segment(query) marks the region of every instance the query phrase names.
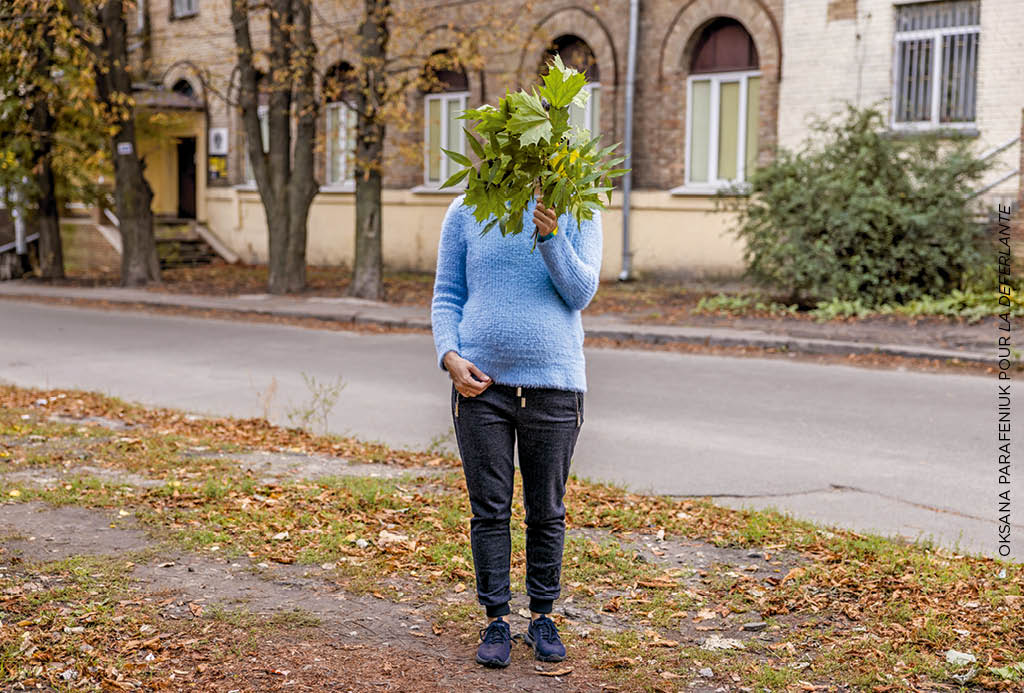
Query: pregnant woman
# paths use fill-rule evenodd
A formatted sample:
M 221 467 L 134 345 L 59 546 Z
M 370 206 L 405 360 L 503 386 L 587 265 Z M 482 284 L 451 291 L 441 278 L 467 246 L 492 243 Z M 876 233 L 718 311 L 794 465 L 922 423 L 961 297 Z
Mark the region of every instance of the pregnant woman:
M 511 631 L 503 617 L 510 613 L 510 524 L 516 443 L 523 484 L 526 530 L 526 591 L 530 601 L 531 620 L 525 639 L 540 661 L 562 661 L 567 652 L 549 615 L 559 594 L 565 527 L 564 496 L 571 460 L 583 420 L 586 383 L 581 313 L 597 292 L 602 256 L 601 212 L 579 224 L 569 213 L 560 216 L 533 198 L 523 215 L 523 232 L 505 237 L 496 231 L 480 235 L 483 226 L 459 197 L 449 206 L 442 224 L 431 313 L 438 364 L 452 379 L 451 410 L 472 512 L 470 537 L 479 600 L 490 622 L 482 631 L 476 661 L 486 666 L 505 667 L 511 661 Z M 530 253 L 536 235 L 536 252 Z

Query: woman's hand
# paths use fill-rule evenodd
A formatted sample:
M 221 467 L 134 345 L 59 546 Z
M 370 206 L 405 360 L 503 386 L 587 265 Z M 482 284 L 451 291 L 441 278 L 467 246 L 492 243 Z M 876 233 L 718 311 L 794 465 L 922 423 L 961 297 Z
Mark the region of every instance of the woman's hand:
M 444 357 L 444 363 L 457 391 L 465 397 L 474 397 L 480 394 L 492 384 L 492 380 L 475 366 L 472 362 L 460 356 L 454 351 L 448 351 Z
M 553 232 L 557 227 L 557 216 L 554 210 L 546 207 L 539 199 L 534 212 L 534 222 L 538 230 L 536 235 L 545 236 Z

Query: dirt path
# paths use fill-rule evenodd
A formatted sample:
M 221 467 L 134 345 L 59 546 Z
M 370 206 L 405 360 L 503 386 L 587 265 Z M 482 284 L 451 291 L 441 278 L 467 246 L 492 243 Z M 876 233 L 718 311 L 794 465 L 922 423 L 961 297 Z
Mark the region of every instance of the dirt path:
M 365 595 L 351 594 L 297 566 L 254 564 L 247 559 L 218 559 L 170 549 L 137 527 L 133 520 L 102 511 L 29 502 L 0 505 L 0 536 L 6 550 L 0 556 L 0 572 L 31 571 L 34 566 L 81 556 L 103 556 L 123 563 L 140 599 L 160 601 L 159 617 L 177 628 L 183 623 L 240 615 L 317 625 L 277 631 L 253 656 L 231 657 L 214 667 L 201 667 L 200 658 L 190 657 L 173 665 L 190 673 L 189 665 L 196 666 L 187 686 L 202 682 L 206 690 L 286 690 L 547 691 L 604 691 L 600 683 L 583 681 L 576 664 L 572 678 L 539 676 L 531 650 L 516 644 L 512 663 L 506 670 L 484 670 L 472 660 L 476 644 L 451 632 L 434 633 L 429 616 L 430 604 L 406 605 Z
M 488 671 L 473 661 L 483 617 L 474 592 L 464 482 L 449 460 L 275 429 L 253 420 L 216 420 L 138 409 L 87 394 L 40 393 L 18 399 L 0 414 L 0 691 L 43 690 L 212 691 L 218 693 L 285 691 L 680 691 L 847 690 L 869 680 L 876 690 L 937 690 L 954 677 L 979 677 L 972 685 L 998 687 L 1014 678 L 1020 643 L 997 635 L 1018 632 L 1024 575 L 993 563 L 863 537 L 791 524 L 776 516 L 737 513 L 701 502 L 627 493 L 574 480 L 560 600 L 554 616 L 571 654 L 567 663 L 538 665 L 531 650 L 517 641 L 509 669 Z M 522 634 L 530 614 L 523 594 L 524 535 L 517 523 L 514 531 L 512 629 Z M 976 654 L 988 669 L 975 671 L 952 664 L 935 674 L 951 650 Z M 917 647 L 932 622 L 948 625 L 952 612 L 957 626 L 940 644 Z M 25 408 L 25 402 L 67 402 L 61 413 Z M 900 668 L 906 687 L 888 685 Z M 954 561 L 962 575 L 942 572 Z
M 310 690 L 523 691 L 611 691 L 619 688 L 600 681 L 599 673 L 583 662 L 538 665 L 528 647 L 515 643 L 512 664 L 505 670 L 484 670 L 473 661 L 477 634 L 439 628 L 430 619 L 438 604 L 411 599 L 404 603 L 349 592 L 338 586 L 333 565 L 313 566 L 256 563 L 245 557 L 228 558 L 183 551 L 140 527 L 133 517 L 102 510 L 26 502 L 0 504 L 0 532 L 5 550 L 0 555 L 0 571 L 30 573 L 39 566 L 74 558 L 101 556 L 125 566 L 124 572 L 139 600 L 157 604 L 162 627 L 193 632 L 213 620 L 218 626 L 252 619 L 292 626 L 273 630 L 256 650 L 221 659 L 212 667 L 194 653 L 177 655 L 173 664 L 190 686 L 200 683 L 212 691 Z M 622 547 L 637 551 L 649 562 L 693 568 L 692 583 L 700 582 L 705 568 L 726 565 L 755 577 L 778 579 L 792 568 L 793 560 L 767 562 L 761 553 L 719 548 L 702 541 L 623 540 Z M 320 456 L 265 452 L 240 455 L 242 463 L 275 479 L 316 477 L 344 462 Z M 742 628 L 742 624 L 759 622 L 758 614 L 708 614 L 699 625 L 682 619 L 682 628 L 663 632 L 681 643 L 698 644 L 714 632 L 741 640 L 757 638 L 771 642 L 776 638 Z M 152 486 L 152 481 L 136 475 L 84 466 L 60 468 L 36 467 L 3 476 L 42 486 L 100 472 L 105 480 L 125 485 Z M 635 627 L 624 616 L 578 606 L 570 600 L 558 606 L 576 633 L 627 631 Z M 511 618 L 514 632 L 525 631 L 526 598 L 517 594 Z M 601 530 L 571 530 L 570 535 L 605 541 L 612 535 Z M 600 598 L 613 603 L 628 596 L 628 590 L 605 590 Z M 466 594 L 443 597 L 448 604 L 466 607 L 473 599 Z M 245 640 L 246 628 L 232 628 L 223 636 L 226 641 Z M 553 677 L 541 674 L 570 667 L 570 675 Z M 379 475 L 378 465 L 360 465 L 361 470 Z M 399 575 L 382 582 L 402 583 Z

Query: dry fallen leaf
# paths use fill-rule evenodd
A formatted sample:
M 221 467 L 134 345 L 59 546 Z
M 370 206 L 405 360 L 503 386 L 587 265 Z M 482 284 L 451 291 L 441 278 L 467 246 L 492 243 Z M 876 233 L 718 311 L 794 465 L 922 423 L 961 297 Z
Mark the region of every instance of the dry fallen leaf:
M 610 612 L 614 612 L 618 611 L 621 606 L 622 601 L 622 597 L 617 595 L 604 604 L 602 608 L 605 611 Z
M 542 676 L 562 676 L 567 675 L 573 671 L 573 667 L 565 667 L 554 670 L 545 670 L 537 667 L 537 673 Z
M 806 571 L 804 568 L 792 568 L 782 579 L 779 584 L 781 585 L 786 583 L 789 579 L 796 579 L 802 576 Z
M 616 658 L 611 658 L 604 661 L 597 665 L 597 668 L 602 669 L 625 667 L 632 665 L 635 661 L 633 659 L 626 657 L 618 657 Z

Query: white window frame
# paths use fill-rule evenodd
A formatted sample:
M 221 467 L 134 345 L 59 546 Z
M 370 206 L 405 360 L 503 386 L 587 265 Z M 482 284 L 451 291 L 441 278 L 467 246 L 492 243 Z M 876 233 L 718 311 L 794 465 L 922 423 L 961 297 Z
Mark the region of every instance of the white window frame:
M 583 119 L 586 127 L 591 134 L 591 138 L 600 135 L 600 123 L 595 121 L 593 110 L 594 91 L 597 91 L 600 99 L 601 87 L 599 82 L 585 84 L 583 88 L 588 94 L 584 110 Z
M 458 102 L 460 110 L 465 110 L 468 106 L 469 91 L 443 92 L 426 94 L 424 98 L 423 160 L 423 189 L 448 190 L 440 187 L 456 170 L 448 168 L 454 164 L 442 151 L 440 155 L 440 180 L 432 181 L 429 176 L 430 155 L 429 146 L 430 140 L 429 133 L 430 123 L 429 110 L 431 101 L 440 101 L 441 117 L 440 148 L 459 152 L 465 154 L 467 145 L 465 132 L 459 127 L 459 140 L 457 147 L 452 147 L 448 142 L 447 113 L 448 103 L 452 101 Z M 465 181 L 451 188 L 453 190 L 464 189 Z
M 671 191 L 680 194 L 693 193 L 704 194 L 713 192 L 733 184 L 746 181 L 746 133 L 748 80 L 752 77 L 760 78 L 762 74 L 760 70 L 744 70 L 737 71 L 702 73 L 690 75 L 687 79 L 687 91 L 685 153 L 685 184 Z M 740 82 L 737 155 L 737 180 L 719 179 L 718 174 L 718 153 L 720 102 L 720 87 L 722 82 L 736 82 Z M 691 181 L 692 168 L 691 161 L 693 93 L 693 82 L 711 80 L 709 124 L 708 181 Z
M 269 149 L 269 105 L 263 104 L 257 105 L 257 116 L 260 122 L 261 135 L 263 139 L 263 150 L 265 154 Z M 244 174 L 246 177 L 241 187 L 250 188 L 256 188 L 256 183 L 254 171 L 252 166 L 249 151 L 248 142 L 246 142 L 244 149 Z
M 350 105 L 343 101 L 335 101 L 327 103 L 325 111 L 326 146 L 325 177 L 325 184 L 320 190 L 345 190 L 354 189 L 354 151 L 349 149 L 347 133 L 350 126 L 350 119 L 356 118 L 356 113 L 352 109 Z M 334 157 L 338 144 L 330 130 L 331 112 L 335 112 L 340 120 L 339 132 L 345 141 L 345 149 L 342 153 L 341 176 L 340 180 L 334 180 L 330 179 L 331 167 L 331 162 Z
M 180 19 L 195 16 L 199 14 L 199 0 L 171 0 L 172 15 L 174 19 Z
M 893 130 L 908 131 L 918 131 L 956 129 L 976 129 L 977 105 L 978 71 L 980 52 L 980 37 L 974 64 L 975 121 L 951 122 L 942 123 L 939 119 L 942 78 L 941 80 L 942 38 L 951 35 L 980 34 L 981 29 L 980 25 L 965 25 L 961 26 L 894 32 L 892 55 L 892 78 L 890 126 Z M 931 105 L 930 117 L 928 121 L 896 121 L 898 98 L 901 87 L 898 56 L 901 41 L 927 39 L 932 39 L 931 50 L 931 71 L 932 79 L 930 99 Z M 915 3 L 901 3 L 906 5 Z

